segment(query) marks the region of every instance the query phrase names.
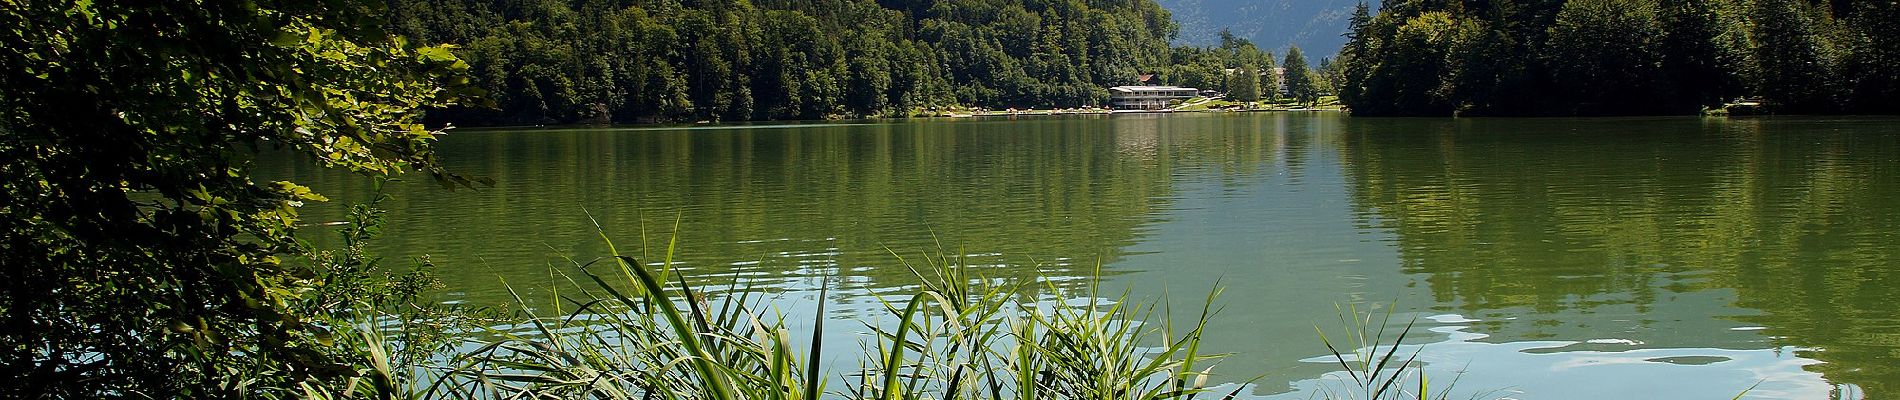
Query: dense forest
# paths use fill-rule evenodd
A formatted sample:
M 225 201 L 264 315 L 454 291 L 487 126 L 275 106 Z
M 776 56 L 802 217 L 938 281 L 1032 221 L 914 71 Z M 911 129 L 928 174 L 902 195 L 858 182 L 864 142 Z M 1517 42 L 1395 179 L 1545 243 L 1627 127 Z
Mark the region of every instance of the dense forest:
M 390 0 L 391 30 L 414 41 L 451 44 L 471 66 L 474 84 L 487 90 L 493 106 L 443 110 L 434 116 L 465 125 L 654 121 L 810 119 L 844 116 L 906 115 L 922 110 L 956 106 L 999 108 L 1096 106 L 1106 102 L 1106 86 L 1136 83 L 1143 74 L 1159 75 L 1167 83 L 1226 90 L 1236 71 L 1254 71 L 1251 92 L 1260 93 L 1259 72 L 1272 67 L 1272 55 L 1230 35 L 1218 45 L 1202 48 L 1169 46 L 1177 29 L 1168 12 L 1149 0 L 759 0 Z
M 1357 115 L 1624 115 L 1691 114 L 1741 98 L 1757 100 L 1766 111 L 1783 114 L 1900 113 L 1900 1 L 1796 0 L 1413 0 L 1385 2 L 1375 15 L 1362 4 L 1351 21 L 1350 41 L 1328 68 L 1342 100 Z

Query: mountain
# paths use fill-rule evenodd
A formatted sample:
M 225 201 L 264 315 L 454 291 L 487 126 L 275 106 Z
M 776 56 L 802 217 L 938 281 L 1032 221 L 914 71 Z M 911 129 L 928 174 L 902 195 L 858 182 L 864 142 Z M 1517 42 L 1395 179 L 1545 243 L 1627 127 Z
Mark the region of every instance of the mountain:
M 1196 45 L 1211 45 L 1219 43 L 1219 31 L 1227 29 L 1237 36 L 1248 39 L 1265 49 L 1273 49 L 1276 54 L 1282 54 L 1289 45 L 1296 44 L 1314 58 L 1334 56 L 1346 40 L 1342 35 L 1347 31 L 1348 21 L 1354 7 L 1363 0 L 1156 0 L 1160 5 L 1171 12 L 1180 25 L 1180 31 L 1175 44 Z M 1365 0 L 1376 10 L 1379 0 Z

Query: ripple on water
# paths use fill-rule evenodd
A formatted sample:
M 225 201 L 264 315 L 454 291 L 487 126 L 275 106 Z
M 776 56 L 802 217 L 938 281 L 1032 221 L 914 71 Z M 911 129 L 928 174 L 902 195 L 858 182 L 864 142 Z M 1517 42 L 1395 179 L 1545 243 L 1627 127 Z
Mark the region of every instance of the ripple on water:
M 1747 391 L 1745 398 L 1778 399 L 1830 398 L 1830 394 L 1845 387 L 1858 394 L 1858 387 L 1834 384 L 1807 368 L 1823 362 L 1797 356 L 1798 347 L 1755 349 L 1686 348 L 1639 348 L 1641 343 L 1625 339 L 1598 339 L 1579 341 L 1529 341 L 1494 343 L 1483 342 L 1489 335 L 1471 332 L 1465 326 L 1439 326 L 1429 331 L 1447 335 L 1445 340 L 1427 344 L 1398 346 L 1396 354 L 1416 356 L 1433 385 L 1457 381 L 1449 390 L 1450 398 L 1685 398 L 1728 397 Z M 1255 397 L 1270 399 L 1306 399 L 1349 390 L 1353 378 L 1340 371 L 1293 382 L 1287 391 Z M 1332 354 L 1299 360 L 1306 363 L 1337 364 Z M 1450 314 L 1425 317 L 1431 320 L 1462 320 L 1461 316 Z M 1400 384 L 1416 387 L 1416 378 L 1408 378 Z M 1610 346 L 1614 349 L 1579 347 L 1584 346 Z M 1393 348 L 1380 347 L 1379 353 Z
M 1720 356 L 1671 356 L 1669 357 L 1661 357 L 1646 359 L 1644 361 L 1683 365 L 1692 365 L 1696 366 L 1713 364 L 1732 360 L 1732 358 Z
M 1475 322 L 1480 322 L 1480 320 L 1470 318 L 1457 314 L 1440 314 L 1438 315 L 1426 316 L 1425 319 L 1435 322 L 1445 324 L 1459 324 Z

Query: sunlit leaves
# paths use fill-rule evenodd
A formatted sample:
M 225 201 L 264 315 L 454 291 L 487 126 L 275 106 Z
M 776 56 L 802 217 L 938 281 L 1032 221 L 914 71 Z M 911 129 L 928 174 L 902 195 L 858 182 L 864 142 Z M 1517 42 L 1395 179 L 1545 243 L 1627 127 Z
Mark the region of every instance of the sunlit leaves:
M 0 104 L 0 197 L 6 205 L 0 223 L 7 250 L 0 258 L 0 279 L 10 282 L 0 303 L 15 323 L 0 333 L 0 348 L 10 385 L 0 396 L 39 397 L 151 396 L 156 397 L 218 397 L 247 393 L 298 380 L 338 378 L 325 372 L 330 349 L 312 335 L 315 317 L 293 303 L 325 283 L 304 278 L 310 265 L 285 265 L 283 256 L 301 252 L 292 237 L 298 205 L 325 198 L 291 182 L 253 182 L 249 167 L 253 157 L 308 157 L 324 165 L 381 177 L 411 168 L 458 180 L 438 167 L 429 152 L 437 131 L 418 123 L 423 108 L 451 105 L 473 92 L 456 77 L 468 68 L 445 49 L 418 47 L 381 32 L 380 1 L 285 2 L 208 0 L 161 2 L 8 2 L 0 11 Z

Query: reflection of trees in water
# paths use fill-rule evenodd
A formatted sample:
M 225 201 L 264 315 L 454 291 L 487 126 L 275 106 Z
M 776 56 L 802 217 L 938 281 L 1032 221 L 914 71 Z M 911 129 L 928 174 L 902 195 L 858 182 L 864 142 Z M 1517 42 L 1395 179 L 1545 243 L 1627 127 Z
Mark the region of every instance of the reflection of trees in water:
M 1128 243 L 1152 199 L 1164 196 L 1154 166 L 1112 154 L 1115 132 L 1064 129 L 1032 123 L 967 123 L 828 126 L 778 129 L 525 132 L 466 132 L 445 142 L 442 153 L 451 167 L 499 180 L 501 187 L 476 193 L 443 194 L 413 184 L 400 187 L 387 248 L 435 254 L 437 261 L 490 272 L 446 276 L 453 288 L 493 288 L 496 274 L 513 282 L 545 280 L 552 255 L 589 256 L 608 252 L 587 220 L 590 214 L 604 225 L 622 250 L 657 262 L 676 217 L 680 221 L 679 258 L 693 276 L 713 281 L 735 274 L 771 286 L 775 281 L 828 274 L 849 276 L 836 284 L 870 288 L 910 284 L 916 280 L 885 248 L 914 260 L 924 253 L 969 254 L 972 264 L 1011 264 L 1005 268 L 982 268 L 991 276 L 1019 281 L 1036 275 L 1022 264 L 1042 261 L 1044 273 L 1065 277 L 1091 268 L 1096 256 L 1112 262 L 1116 249 Z
M 1715 284 L 1735 287 L 1740 293 L 1738 306 L 1767 311 L 1766 315 L 1745 318 L 1772 328 L 1770 333 L 1786 337 L 1793 344 L 1824 350 L 1807 355 L 1830 363 L 1811 367 L 1834 379 L 1863 386 L 1870 399 L 1900 393 L 1900 326 L 1900 310 L 1893 301 L 1900 298 L 1900 185 L 1900 133 L 1891 122 L 1855 122 L 1837 125 L 1798 121 L 1753 123 L 1745 132 L 1759 142 L 1756 168 L 1777 179 L 1763 181 L 1748 189 L 1762 208 L 1742 212 L 1770 216 L 1757 229 L 1758 235 L 1732 273 L 1718 275 Z M 1812 133 L 1798 136 L 1783 132 L 1804 130 Z
M 1900 381 L 1900 318 L 1890 300 L 1900 297 L 1900 233 L 1900 161 L 1900 146 L 1890 121 L 1719 120 L 1354 120 L 1348 122 L 1341 154 L 1359 212 L 1396 233 L 1406 272 L 1426 274 L 1436 300 L 1468 312 L 1517 308 L 1566 319 L 1516 335 L 1533 338 L 1591 318 L 1594 309 L 1614 307 L 1648 315 L 1646 325 L 1674 318 L 1653 309 L 1709 289 L 1733 289 L 1734 305 L 1763 313 L 1729 318 L 1763 325 L 1790 345 L 1825 349 L 1806 356 L 1830 362 L 1810 367 L 1836 381 L 1861 385 L 1871 397 L 1892 392 Z M 1734 311 L 1707 309 L 1702 314 L 1721 317 Z M 1478 329 L 1528 329 L 1491 324 Z
M 813 285 L 812 276 L 835 275 L 834 285 L 882 289 L 916 281 L 889 251 L 915 262 L 925 253 L 965 254 L 989 276 L 1015 282 L 1038 276 L 1027 265 L 1040 262 L 1041 273 L 1061 278 L 1093 273 L 1095 262 L 1115 263 L 1170 196 L 1170 182 L 1185 163 L 1237 172 L 1255 168 L 1268 154 L 1260 146 L 1281 141 L 1256 122 L 1201 118 L 1115 118 L 937 122 L 740 129 L 486 131 L 458 132 L 443 142 L 441 154 L 452 169 L 499 180 L 494 189 L 445 193 L 422 181 L 393 185 L 389 233 L 382 246 L 390 256 L 428 254 L 445 267 L 448 284 L 474 301 L 506 301 L 496 277 L 521 287 L 550 282 L 548 265 L 564 265 L 559 257 L 607 254 L 587 216 L 599 219 L 623 251 L 657 262 L 676 217 L 680 221 L 679 258 L 694 277 L 716 284 L 736 275 L 768 287 Z M 341 199 L 358 198 L 363 186 L 352 176 L 276 167 L 285 177 L 310 184 Z M 332 219 L 333 209 L 308 209 L 311 220 Z

